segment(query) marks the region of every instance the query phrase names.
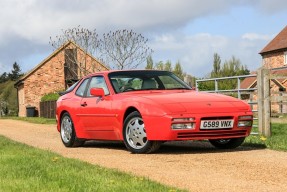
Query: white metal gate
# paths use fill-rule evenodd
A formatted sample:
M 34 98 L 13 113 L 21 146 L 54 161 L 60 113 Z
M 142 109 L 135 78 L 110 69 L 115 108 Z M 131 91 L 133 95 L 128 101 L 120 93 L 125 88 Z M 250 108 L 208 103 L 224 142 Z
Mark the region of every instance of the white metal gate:
M 276 79 L 287 79 L 287 74 L 281 75 L 274 73 L 274 71 L 283 69 L 286 70 L 286 67 L 282 67 L 284 68 L 270 69 L 261 68 L 257 71 L 257 75 L 247 75 L 228 77 L 216 78 L 208 79 L 196 80 L 196 90 L 201 91 L 198 87 L 200 83 L 204 82 L 213 81 L 215 89 L 213 90 L 208 90 L 207 92 L 226 94 L 233 92 L 237 93 L 237 98 L 242 99 L 242 93 L 252 93 L 257 95 L 257 100 L 249 99 L 248 102 L 250 104 L 255 117 L 253 122 L 258 122 L 258 124 L 254 123 L 254 127 L 258 127 L 258 133 L 267 136 L 271 136 L 271 114 L 275 114 L 271 110 L 271 106 L 275 104 L 279 106 L 279 113 L 275 113 L 278 115 L 287 114 L 287 94 L 286 89 L 283 85 L 283 90 L 276 91 L 272 90 L 271 91 L 270 82 L 276 83 Z M 237 79 L 237 87 L 233 89 L 227 90 L 222 90 L 218 89 L 218 81 L 227 81 L 232 79 Z M 247 78 L 251 77 L 256 77 L 256 83 L 257 85 L 252 88 L 245 89 L 241 89 L 241 80 Z
M 242 94 L 247 94 L 245 93 L 252 95 L 256 90 L 257 92 L 257 87 L 253 88 L 249 88 L 245 89 L 241 88 L 241 84 L 242 80 L 246 78 L 254 77 L 258 78 L 257 77 L 256 73 L 251 75 L 245 75 L 228 77 L 214 78 L 206 79 L 196 80 L 196 89 L 197 91 L 201 91 L 199 88 L 200 83 L 205 82 L 214 82 L 214 85 L 215 89 L 213 90 L 204 91 L 204 92 L 217 93 L 230 95 L 230 93 L 237 93 L 237 97 L 238 99 L 242 99 Z M 220 81 L 229 81 L 233 79 L 236 79 L 237 83 L 237 85 L 235 88 L 231 89 L 219 89 L 219 87 L 218 85 Z M 258 102 L 257 100 L 253 100 L 253 96 L 250 96 L 251 99 L 247 100 L 249 101 L 246 100 L 251 107 L 253 113 L 255 113 L 253 121 L 254 120 L 258 120 Z M 258 127 L 257 121 L 254 121 L 253 126 L 254 127 Z M 256 134 L 258 133 L 252 132 L 252 134 Z

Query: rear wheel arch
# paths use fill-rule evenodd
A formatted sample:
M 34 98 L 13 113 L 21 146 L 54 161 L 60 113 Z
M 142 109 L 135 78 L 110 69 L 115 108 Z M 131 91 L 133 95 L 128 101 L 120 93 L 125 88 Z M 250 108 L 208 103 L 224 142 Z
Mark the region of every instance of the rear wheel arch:
M 61 114 L 60 125 L 60 133 L 61 139 L 63 143 L 66 147 L 78 147 L 83 145 L 85 141 L 86 140 L 80 139 L 77 137 L 74 125 L 73 120 L 69 113 L 66 111 Z
M 67 110 L 63 110 L 60 114 L 60 118 L 59 121 L 60 123 L 59 124 L 61 125 L 61 122 L 63 115 L 67 113 L 68 114 L 69 114 L 73 122 L 73 120 L 74 120 L 71 114 L 71 112 L 70 114 Z M 77 129 L 74 125 L 74 129 L 76 136 L 78 136 L 77 132 L 79 131 Z
M 69 113 L 67 112 L 69 111 L 63 110 L 60 114 L 59 120 L 61 121 L 62 118 L 65 113 Z
M 63 110 L 60 114 L 60 124 L 62 119 L 62 118 L 65 113 L 66 115 L 66 113 L 70 115 L 70 116 L 73 121 L 73 118 L 71 114 L 71 112 L 70 114 L 67 110 Z M 74 127 L 76 135 L 77 135 L 77 129 Z

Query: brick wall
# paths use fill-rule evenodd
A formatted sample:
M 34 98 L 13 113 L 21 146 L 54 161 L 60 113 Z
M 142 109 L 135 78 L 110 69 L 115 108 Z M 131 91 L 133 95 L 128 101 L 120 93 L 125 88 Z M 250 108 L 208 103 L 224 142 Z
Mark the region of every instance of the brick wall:
M 56 54 L 51 57 L 40 66 L 35 71 L 24 78 L 22 85 L 18 86 L 19 113 L 18 115 L 23 117 L 26 116 L 26 106 L 34 106 L 40 115 L 40 101 L 42 96 L 49 93 L 65 90 L 65 83 L 64 68 L 65 56 L 64 49 Z M 81 49 L 77 49 L 78 62 L 85 64 L 88 70 L 88 74 L 97 71 L 106 70 L 108 69 L 88 55 L 83 53 Z M 70 46 L 67 48 L 75 48 L 75 46 Z M 79 77 L 81 76 L 79 73 Z
M 99 71 L 108 70 L 107 68 L 102 65 L 97 61 L 95 60 L 87 54 L 79 50 L 78 49 L 77 56 L 78 63 L 81 63 L 81 67 L 85 68 L 85 70 L 82 70 L 81 74 L 79 74 L 80 77 L 85 76 L 88 72 L 88 74 L 91 73 Z
M 284 105 L 282 111 L 280 109 L 280 104 L 278 103 L 271 103 L 271 112 L 274 113 L 279 113 L 284 112 L 282 113 L 287 113 L 287 105 Z M 271 97 L 270 99 L 280 95 L 279 92 L 279 87 L 272 81 L 270 81 L 270 91 Z M 258 102 L 258 95 L 257 91 L 255 91 L 250 93 L 250 98 L 245 100 L 247 102 Z M 251 105 L 253 110 L 258 110 L 258 105 L 256 104 L 252 105 Z M 256 115 L 258 114 L 256 113 L 255 113 Z M 287 86 L 287 81 L 286 84 Z
M 42 96 L 48 93 L 59 91 L 65 89 L 64 72 L 64 68 L 62 62 L 64 58 L 64 53 L 60 52 L 45 63 L 41 66 L 33 73 L 26 78 L 24 82 L 24 86 L 19 88 L 19 92 L 24 91 L 24 100 L 23 104 L 19 106 L 19 116 L 26 116 L 26 106 L 30 105 L 35 106 L 37 111 L 40 112 L 39 104 Z
M 286 66 L 285 64 L 284 66 L 284 52 L 286 51 L 281 51 L 283 52 L 269 53 L 262 55 L 263 62 L 263 66 L 269 69 L 272 68 L 276 68 Z

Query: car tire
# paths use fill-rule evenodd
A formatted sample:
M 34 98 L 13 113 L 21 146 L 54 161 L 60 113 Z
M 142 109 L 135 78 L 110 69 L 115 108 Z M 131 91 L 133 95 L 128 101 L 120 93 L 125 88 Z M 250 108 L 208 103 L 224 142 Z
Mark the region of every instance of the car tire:
M 243 137 L 239 138 L 223 139 L 210 139 L 209 142 L 215 147 L 221 149 L 232 149 L 236 148 L 242 144 L 244 142 L 245 138 L 246 137 Z
M 60 129 L 60 133 L 61 139 L 63 143 L 66 147 L 78 147 L 83 145 L 85 141 L 77 138 L 76 133 L 75 131 L 73 122 L 69 114 L 70 113 L 65 112 L 62 116 L 60 125 L 61 125 Z
M 124 142 L 124 143 L 128 150 L 134 153 L 142 154 L 147 153 L 152 153 L 159 149 L 161 142 L 157 141 L 148 141 L 143 120 L 139 112 L 135 111 L 134 111 L 127 116 L 124 122 L 123 134 Z

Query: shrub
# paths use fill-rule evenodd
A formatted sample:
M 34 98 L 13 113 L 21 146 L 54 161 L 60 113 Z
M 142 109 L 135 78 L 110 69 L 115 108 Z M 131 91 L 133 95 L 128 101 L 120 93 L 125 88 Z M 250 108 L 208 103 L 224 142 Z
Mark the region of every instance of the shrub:
M 48 101 L 56 101 L 59 97 L 60 95 L 57 93 L 49 93 L 45 95 L 41 98 L 41 102 Z
M 2 112 L 6 115 L 12 116 L 17 115 L 18 108 L 17 99 L 17 89 L 14 88 L 14 85 L 15 81 L 10 81 L 10 80 L 3 83 L 0 83 L 0 112 L 2 108 Z

